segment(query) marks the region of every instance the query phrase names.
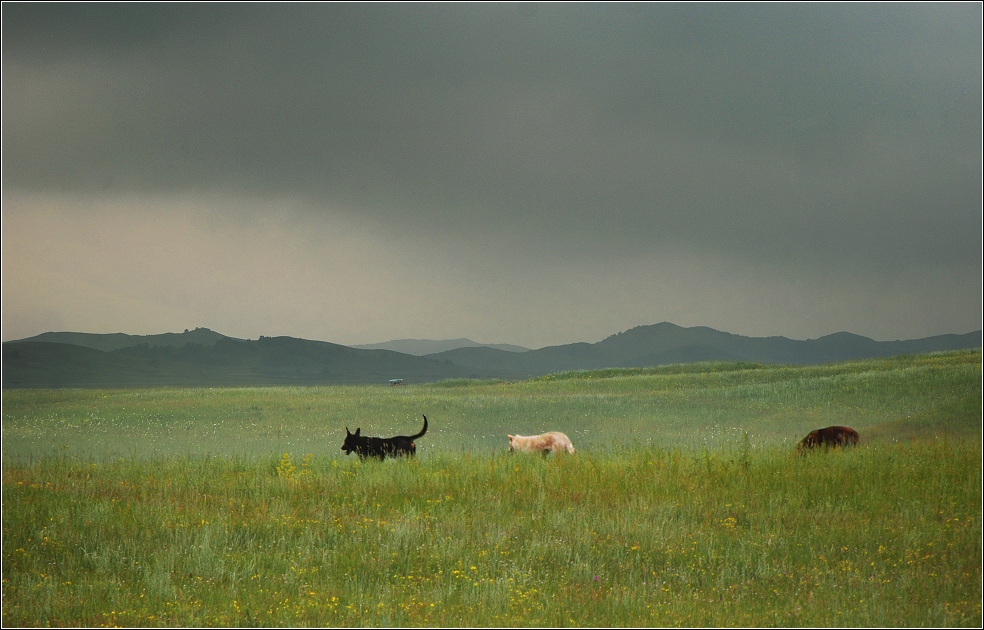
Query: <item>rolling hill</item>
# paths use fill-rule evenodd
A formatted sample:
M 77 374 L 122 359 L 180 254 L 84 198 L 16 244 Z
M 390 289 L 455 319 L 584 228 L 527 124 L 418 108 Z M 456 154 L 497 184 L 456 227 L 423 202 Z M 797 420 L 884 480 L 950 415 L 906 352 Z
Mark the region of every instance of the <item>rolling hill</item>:
M 367 349 L 287 337 L 261 337 L 257 340 L 234 339 L 206 329 L 159 335 L 98 335 L 83 333 L 47 333 L 28 339 L 3 343 L 2 388 L 99 387 L 305 385 L 356 383 L 386 383 L 391 379 L 402 379 L 409 384 L 457 378 L 527 378 L 560 371 L 626 367 L 641 367 L 704 361 L 746 361 L 769 364 L 804 364 L 982 347 L 982 331 L 903 341 L 877 341 L 849 333 L 838 333 L 811 340 L 794 340 L 783 337 L 746 337 L 703 327 L 687 328 L 668 323 L 635 327 L 595 343 L 573 343 L 520 352 L 485 346 L 466 346 L 421 356 L 384 349 Z
M 211 346 L 221 339 L 230 338 L 205 328 L 197 328 L 191 331 L 186 330 L 182 333 L 167 333 L 151 335 L 133 335 L 121 333 L 102 334 L 73 332 L 48 332 L 18 341 L 25 342 L 39 342 L 69 344 L 109 352 L 123 348 L 146 344 L 150 346 L 165 346 L 180 347 L 190 343 Z
M 103 387 L 110 388 L 176 386 L 213 387 L 224 386 L 345 384 L 350 383 L 387 383 L 389 379 L 400 378 L 408 383 L 434 381 L 452 378 L 481 378 L 490 376 L 481 370 L 454 365 L 444 361 L 419 357 L 383 350 L 359 350 L 331 343 L 283 337 L 265 338 L 253 341 L 223 338 L 208 346 L 192 343 L 181 346 L 143 344 L 121 348 L 108 352 L 71 344 L 30 341 L 3 343 L 2 388 L 81 387 Z
M 595 369 L 617 367 L 640 367 L 703 361 L 748 361 L 769 364 L 808 364 L 905 354 L 981 347 L 982 333 L 978 331 L 961 335 L 946 335 L 915 340 L 878 342 L 869 338 L 848 333 L 838 333 L 811 340 L 794 340 L 783 337 L 746 337 L 703 327 L 684 328 L 668 322 L 638 327 L 611 336 L 595 344 L 579 343 L 547 347 L 523 353 L 505 353 L 489 348 L 462 348 L 426 356 L 464 366 L 526 374 L 531 376 L 564 370 Z
M 527 352 L 529 348 L 508 344 L 483 344 L 464 338 L 443 340 L 415 339 L 402 339 L 373 344 L 357 345 L 349 346 L 358 349 L 384 349 L 419 356 L 438 353 L 461 348 L 488 347 L 511 352 Z

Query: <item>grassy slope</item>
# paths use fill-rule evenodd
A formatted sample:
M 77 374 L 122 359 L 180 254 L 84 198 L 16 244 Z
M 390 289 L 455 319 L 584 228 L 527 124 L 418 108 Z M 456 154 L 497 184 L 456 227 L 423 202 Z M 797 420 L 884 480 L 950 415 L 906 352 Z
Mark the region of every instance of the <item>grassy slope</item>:
M 430 625 L 592 625 L 979 626 L 981 622 L 981 359 L 979 351 L 799 368 L 711 365 L 600 373 L 573 373 L 520 383 L 449 382 L 431 386 L 209 390 L 5 392 L 3 396 L 3 616 L 5 625 Z M 336 422 L 353 421 L 378 433 L 416 431 L 421 410 L 433 421 L 417 460 L 359 464 L 339 456 Z M 505 426 L 521 433 L 559 427 L 575 438 L 578 456 L 546 459 L 503 455 Z M 794 457 L 789 447 L 806 429 L 835 421 L 859 428 L 863 446 L 848 451 Z
M 392 435 L 418 431 L 423 413 L 432 421 L 429 434 L 417 442 L 420 457 L 442 452 L 496 452 L 506 448 L 506 433 L 532 434 L 550 430 L 566 431 L 579 449 L 596 450 L 631 444 L 694 448 L 735 447 L 747 434 L 753 448 L 793 444 L 813 428 L 841 423 L 858 429 L 863 441 L 910 437 L 926 430 L 979 435 L 981 410 L 981 351 L 969 351 L 800 367 L 766 367 L 753 364 L 698 364 L 645 369 L 563 373 L 520 382 L 455 380 L 431 385 L 119 390 L 12 390 L 3 393 L 3 451 L 5 460 L 55 454 L 74 454 L 97 458 L 184 455 L 247 455 L 292 452 L 338 457 L 346 426 L 370 435 Z

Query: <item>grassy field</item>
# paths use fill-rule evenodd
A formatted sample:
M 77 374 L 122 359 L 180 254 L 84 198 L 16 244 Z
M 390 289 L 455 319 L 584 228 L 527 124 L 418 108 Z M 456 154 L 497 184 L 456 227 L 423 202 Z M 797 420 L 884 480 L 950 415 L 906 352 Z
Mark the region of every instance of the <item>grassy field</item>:
M 297 626 L 586 626 L 981 626 L 981 352 L 975 351 L 802 367 L 713 364 L 561 374 L 525 382 L 455 382 L 403 387 L 8 391 L 3 394 L 3 620 L 5 626 Z M 414 461 L 358 462 L 339 451 L 346 426 L 374 436 L 417 432 L 423 413 L 431 420 Z M 534 433 L 564 430 L 578 449 L 576 456 L 506 456 L 506 433 Z M 797 456 L 791 447 L 810 429 L 843 423 L 859 430 L 863 444 L 851 450 Z

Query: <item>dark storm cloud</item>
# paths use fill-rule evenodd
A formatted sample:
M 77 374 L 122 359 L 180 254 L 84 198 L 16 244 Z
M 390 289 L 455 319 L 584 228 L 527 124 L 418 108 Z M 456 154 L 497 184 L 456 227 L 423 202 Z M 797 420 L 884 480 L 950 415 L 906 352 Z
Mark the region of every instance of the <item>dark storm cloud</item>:
M 214 37 L 222 29 L 235 25 L 237 18 L 246 16 L 241 5 L 216 3 L 191 3 L 180 6 L 164 3 L 93 3 L 26 2 L 8 4 L 3 10 L 3 54 L 22 63 L 40 65 L 61 63 L 65 58 L 106 56 L 119 57 L 150 47 L 175 45 Z
M 979 279 L 981 180 L 981 4 L 179 4 L 3 4 L 4 185 L 6 191 L 92 195 L 190 193 L 303 198 L 308 212 L 366 217 L 397 235 L 436 235 L 506 252 L 532 267 L 548 259 L 576 256 L 615 263 L 666 246 L 761 263 L 883 278 L 912 269 L 934 268 Z

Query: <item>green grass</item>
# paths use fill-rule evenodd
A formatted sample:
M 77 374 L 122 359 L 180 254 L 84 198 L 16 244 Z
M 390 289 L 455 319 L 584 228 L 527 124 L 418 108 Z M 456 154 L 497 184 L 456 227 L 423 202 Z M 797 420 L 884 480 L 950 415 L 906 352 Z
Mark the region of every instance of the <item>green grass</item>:
M 446 452 L 494 453 L 507 448 L 506 434 L 534 434 L 556 429 L 568 434 L 578 449 L 597 450 L 632 444 L 670 448 L 728 448 L 747 436 L 754 448 L 792 445 L 812 429 L 835 424 L 853 426 L 865 440 L 917 435 L 928 425 L 934 434 L 980 435 L 981 359 L 980 350 L 811 366 L 771 367 L 752 364 L 704 364 L 557 374 L 520 382 L 453 381 L 428 385 L 118 390 L 8 390 L 3 393 L 3 461 L 70 455 L 94 459 L 187 456 L 252 456 L 289 451 L 339 458 L 346 426 L 372 436 L 417 433 L 426 413 L 431 429 L 417 444 L 420 458 Z
M 719 364 L 561 374 L 525 382 L 450 382 L 424 386 L 103 391 L 59 390 L 5 392 L 3 400 L 3 621 L 5 626 L 489 626 L 981 626 L 981 354 L 977 351 L 793 368 Z M 414 461 L 358 462 L 339 451 L 345 425 L 376 435 L 419 431 L 423 412 L 432 422 Z M 553 430 L 568 432 L 579 451 L 575 456 L 507 456 L 505 434 Z M 808 430 L 829 424 L 847 424 L 860 430 L 863 443 L 856 449 L 795 455 L 791 448 Z

